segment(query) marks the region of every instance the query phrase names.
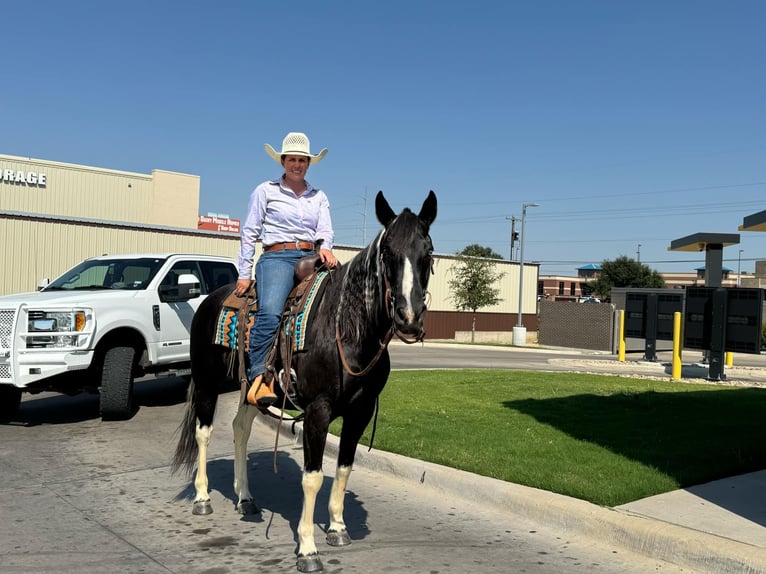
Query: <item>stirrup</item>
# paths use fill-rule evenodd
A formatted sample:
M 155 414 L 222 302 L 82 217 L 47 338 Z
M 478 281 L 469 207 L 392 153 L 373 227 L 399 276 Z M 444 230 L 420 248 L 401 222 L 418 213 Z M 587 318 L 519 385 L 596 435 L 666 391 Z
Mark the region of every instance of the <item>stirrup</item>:
M 277 397 L 273 390 L 273 379 L 272 381 L 272 386 L 264 382 L 263 374 L 260 374 L 254 379 L 249 388 L 246 395 L 246 401 L 250 404 L 262 408 L 270 406 L 276 402 Z

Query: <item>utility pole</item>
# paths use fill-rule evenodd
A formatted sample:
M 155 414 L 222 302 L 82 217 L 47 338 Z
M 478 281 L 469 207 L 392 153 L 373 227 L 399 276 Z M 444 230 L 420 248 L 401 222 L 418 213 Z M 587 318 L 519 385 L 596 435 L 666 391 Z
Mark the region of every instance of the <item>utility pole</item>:
M 510 255 L 509 260 L 512 261 L 514 260 L 514 249 L 515 243 L 519 238 L 519 234 L 516 230 L 516 222 L 519 219 L 514 216 L 510 217 L 506 217 L 506 220 L 510 220 L 512 224 L 511 230 L 510 245 Z

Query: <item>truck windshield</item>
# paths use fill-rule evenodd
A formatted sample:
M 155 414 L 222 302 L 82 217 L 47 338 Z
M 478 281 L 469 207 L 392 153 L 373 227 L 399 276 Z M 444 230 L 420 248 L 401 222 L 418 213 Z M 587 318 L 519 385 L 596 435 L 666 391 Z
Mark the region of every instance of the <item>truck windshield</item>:
M 144 290 L 167 259 L 161 258 L 137 258 L 135 259 L 91 259 L 82 262 L 56 279 L 43 289 L 44 291 L 59 290 L 83 290 L 106 289 L 129 290 Z

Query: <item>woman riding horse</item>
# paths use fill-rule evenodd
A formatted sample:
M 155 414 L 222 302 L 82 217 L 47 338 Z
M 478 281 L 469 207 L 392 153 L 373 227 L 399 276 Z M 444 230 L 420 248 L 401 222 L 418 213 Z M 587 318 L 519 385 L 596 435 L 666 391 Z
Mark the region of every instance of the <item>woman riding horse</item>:
M 239 273 L 235 293 L 241 297 L 250 289 L 256 240 L 262 239 L 263 251 L 255 267 L 255 273 L 258 308 L 249 338 L 249 362 L 247 377 L 250 382 L 247 401 L 261 407 L 267 407 L 276 401 L 277 397 L 273 389 L 273 379 L 264 376 L 265 360 L 274 338 L 286 298 L 293 286 L 293 268 L 299 259 L 313 252 L 319 244 L 318 254 L 326 267 L 333 268 L 338 264 L 332 250 L 334 234 L 332 227 L 328 199 L 324 192 L 311 186 L 305 177 L 310 165 L 319 163 L 327 153 L 327 148 L 315 155 L 311 155 L 309 138 L 303 133 L 291 132 L 283 140 L 281 152 L 277 153 L 269 144 L 265 144 L 266 152 L 285 170 L 281 177 L 260 183 L 251 194 L 246 221 L 242 229 L 238 267 Z

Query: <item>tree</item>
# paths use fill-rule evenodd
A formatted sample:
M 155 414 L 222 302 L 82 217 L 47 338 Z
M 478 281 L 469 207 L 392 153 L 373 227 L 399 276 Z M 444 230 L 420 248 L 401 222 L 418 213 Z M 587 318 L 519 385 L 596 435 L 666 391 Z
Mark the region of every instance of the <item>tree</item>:
M 495 252 L 490 248 L 481 246 L 477 244 L 471 244 L 464 248 L 462 251 L 457 253 L 457 255 L 495 259 L 503 259 L 503 256 Z
M 613 287 L 642 288 L 662 288 L 666 287 L 665 281 L 657 271 L 627 256 L 621 256 L 612 261 L 606 260 L 602 262 L 599 278 L 586 284 L 589 290 L 604 297 L 609 297 Z
M 448 281 L 453 301 L 459 310 L 471 310 L 473 314 L 472 320 L 471 343 L 475 338 L 475 331 L 476 311 L 481 308 L 494 305 L 501 301 L 498 295 L 500 290 L 492 285 L 505 274 L 495 271 L 495 263 L 490 259 L 503 259 L 489 248 L 474 244 L 468 246 L 458 253 L 458 263 L 453 269 L 454 277 Z

